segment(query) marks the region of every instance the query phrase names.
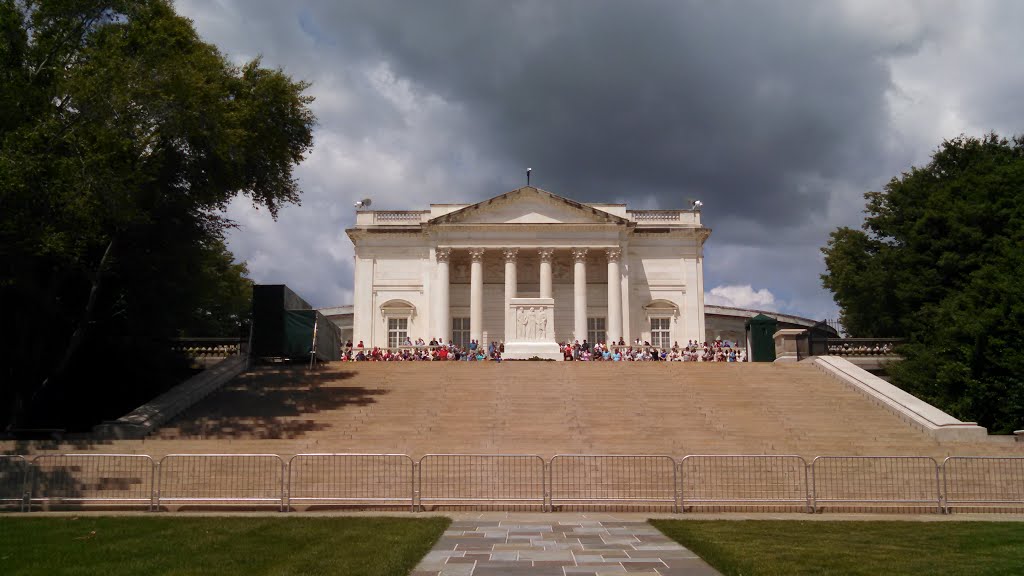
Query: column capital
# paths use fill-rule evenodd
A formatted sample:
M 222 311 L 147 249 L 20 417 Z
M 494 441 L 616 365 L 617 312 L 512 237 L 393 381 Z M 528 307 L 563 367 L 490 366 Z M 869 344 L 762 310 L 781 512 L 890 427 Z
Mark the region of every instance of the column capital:
M 519 249 L 517 248 L 503 248 L 502 251 L 504 258 L 505 262 L 512 263 L 516 263 Z
M 554 248 L 539 248 L 538 252 L 541 262 L 551 262 L 554 252 Z
M 468 251 L 470 255 L 473 262 L 482 262 L 483 257 L 485 250 L 484 248 L 469 248 Z
M 585 262 L 588 248 L 573 248 L 572 251 L 574 262 Z
M 618 262 L 621 256 L 622 249 L 618 247 L 614 248 L 609 248 L 605 249 L 606 254 L 609 262 Z
M 437 248 L 435 252 L 436 254 L 436 258 L 438 262 L 447 262 L 449 261 L 452 249 L 450 248 Z

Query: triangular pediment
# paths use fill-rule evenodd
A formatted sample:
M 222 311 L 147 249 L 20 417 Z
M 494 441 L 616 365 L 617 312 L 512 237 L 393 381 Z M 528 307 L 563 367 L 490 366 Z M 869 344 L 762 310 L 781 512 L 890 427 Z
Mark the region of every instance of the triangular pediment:
M 520 188 L 482 202 L 468 206 L 431 220 L 431 224 L 628 224 L 628 220 L 606 212 L 531 186 Z

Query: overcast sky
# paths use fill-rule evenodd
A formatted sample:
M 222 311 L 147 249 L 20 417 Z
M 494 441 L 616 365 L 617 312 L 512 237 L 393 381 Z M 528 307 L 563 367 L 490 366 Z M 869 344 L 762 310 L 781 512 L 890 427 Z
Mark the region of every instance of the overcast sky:
M 776 1 L 596 0 L 491 1 L 177 0 L 178 11 L 193 20 L 200 34 L 238 63 L 262 55 L 263 63 L 310 82 L 317 119 L 314 151 L 298 169 L 303 205 L 284 208 L 276 222 L 241 198 L 228 211 L 241 227 L 230 234 L 229 246 L 259 283 L 286 283 L 317 307 L 352 303 L 352 246 L 343 230 L 354 223 L 353 202 L 367 196 L 381 209 L 425 209 L 430 203 L 479 201 L 524 185 L 524 168 L 533 167 L 534 185 L 581 202 L 625 202 L 634 208 L 684 208 L 691 197 L 704 201 L 703 223 L 712 228 L 704 266 L 708 303 L 756 307 L 820 318 L 836 318 L 838 310 L 818 279 L 825 267 L 819 251 L 833 228 L 861 224 L 864 192 L 877 189 L 912 165 L 923 165 L 943 139 L 992 131 L 1005 135 L 1024 133 L 1024 1 L 780 0 Z

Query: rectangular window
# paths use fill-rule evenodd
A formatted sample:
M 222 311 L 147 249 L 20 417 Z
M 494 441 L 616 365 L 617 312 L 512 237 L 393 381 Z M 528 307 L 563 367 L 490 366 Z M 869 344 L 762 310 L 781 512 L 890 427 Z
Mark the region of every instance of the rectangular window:
M 651 345 L 658 348 L 667 348 L 671 347 L 671 340 L 670 328 L 671 318 L 651 318 Z
M 452 334 L 449 342 L 464 349 L 468 348 L 470 341 L 470 318 L 452 318 Z
M 587 319 L 587 339 L 591 344 L 596 343 L 603 343 L 606 339 L 605 317 L 592 317 Z
M 408 327 L 408 319 L 404 318 L 388 318 L 388 347 L 393 348 L 401 346 L 406 339 Z

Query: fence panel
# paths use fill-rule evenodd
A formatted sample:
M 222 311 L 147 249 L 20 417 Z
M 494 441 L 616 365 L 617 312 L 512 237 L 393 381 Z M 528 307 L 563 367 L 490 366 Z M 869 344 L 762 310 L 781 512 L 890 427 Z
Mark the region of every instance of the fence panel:
M 956 507 L 989 507 L 999 505 L 1024 506 L 1024 457 L 954 457 L 946 457 L 942 465 L 946 510 Z
M 799 504 L 810 512 L 807 463 L 802 457 L 794 455 L 688 455 L 680 460 L 680 476 L 681 480 L 680 507 L 713 506 L 753 504 Z
M 419 460 L 419 484 L 418 505 L 430 504 L 450 506 L 480 505 L 535 505 L 544 508 L 545 480 L 543 459 L 535 455 L 449 454 L 427 454 Z
M 41 455 L 34 458 L 30 472 L 30 502 L 51 503 L 108 503 L 143 504 L 149 509 L 153 508 L 155 467 L 154 459 L 147 455 L 123 454 L 62 454 L 58 455 Z
M 676 509 L 676 462 L 669 456 L 628 455 L 556 455 L 551 459 L 549 480 L 551 508 L 557 504 L 590 505 L 625 504 L 668 505 Z
M 27 489 L 26 485 L 28 477 L 29 463 L 22 455 L 0 455 L 0 506 L 6 505 L 8 506 L 15 505 L 24 512 L 25 504 L 25 494 Z
M 254 505 L 259 504 L 275 504 L 283 511 L 285 504 L 285 464 L 279 456 L 274 454 L 169 454 L 160 459 L 156 499 L 157 507 L 162 503 L 181 503 L 204 504 L 212 503 Z
M 379 504 L 400 504 L 414 507 L 414 462 L 409 456 L 397 454 L 297 454 L 288 461 L 288 505 L 297 501 L 313 504 L 335 503 L 356 505 Z
M 822 503 L 859 503 L 902 507 L 925 506 L 934 507 L 941 513 L 941 505 L 938 463 L 929 457 L 895 456 L 818 456 L 812 462 L 813 506 L 816 511 Z

